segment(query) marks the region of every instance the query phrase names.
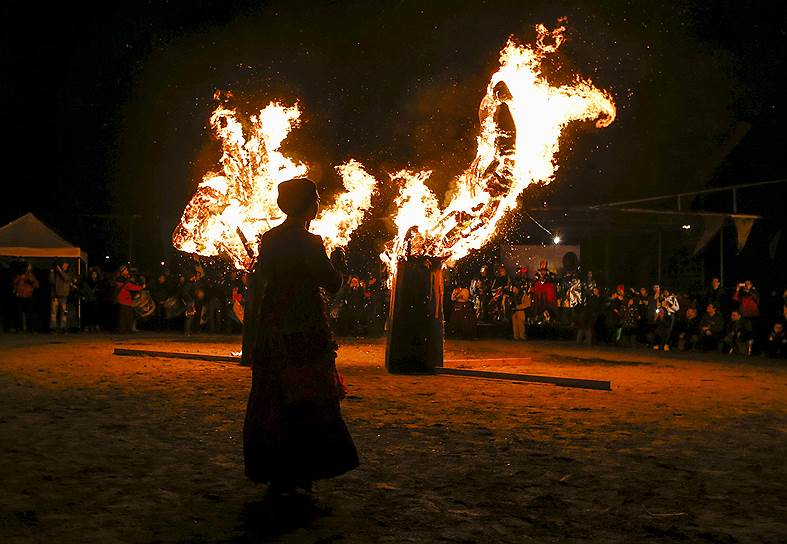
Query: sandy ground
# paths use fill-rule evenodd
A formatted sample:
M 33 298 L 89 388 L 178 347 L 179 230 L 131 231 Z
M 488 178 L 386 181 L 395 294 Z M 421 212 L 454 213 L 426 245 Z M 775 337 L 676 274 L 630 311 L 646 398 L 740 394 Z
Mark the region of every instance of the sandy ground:
M 361 454 L 362 467 L 344 476 L 317 484 L 314 498 L 298 497 L 276 503 L 263 500 L 264 486 L 256 487 L 243 477 L 241 434 L 250 369 L 230 364 L 111 355 L 114 345 L 162 350 L 225 354 L 237 349 L 238 338 L 66 336 L 0 336 L 0 543 L 309 542 L 495 542 L 787 542 L 787 365 L 757 358 L 745 360 L 703 355 L 692 360 L 678 354 L 628 350 L 578 348 L 569 343 L 447 342 L 447 359 L 521 357 L 520 362 L 464 365 L 506 371 L 612 380 L 612 392 L 468 378 L 393 376 L 384 371 L 382 341 L 343 341 L 338 364 L 351 390 L 342 407 Z

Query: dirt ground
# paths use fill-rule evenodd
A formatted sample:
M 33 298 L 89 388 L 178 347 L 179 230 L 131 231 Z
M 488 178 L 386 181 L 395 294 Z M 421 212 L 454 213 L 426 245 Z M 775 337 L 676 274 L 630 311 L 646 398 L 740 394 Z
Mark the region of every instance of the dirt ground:
M 0 337 L 0 543 L 80 543 L 381 542 L 513 542 L 787 542 L 787 365 L 760 358 L 740 359 L 606 348 L 579 348 L 568 342 L 447 341 L 447 360 L 518 357 L 520 361 L 446 363 L 458 366 L 612 381 L 612 392 L 447 376 L 394 376 L 385 372 L 383 341 L 343 341 L 338 363 L 351 392 L 342 407 L 361 456 L 362 467 L 337 479 L 317 483 L 314 498 L 298 496 L 279 502 L 264 501 L 264 486 L 255 487 L 243 477 L 241 434 L 250 370 L 233 364 L 111 355 L 115 346 L 228 355 L 238 348 L 239 338 L 154 336 L 7 336 Z

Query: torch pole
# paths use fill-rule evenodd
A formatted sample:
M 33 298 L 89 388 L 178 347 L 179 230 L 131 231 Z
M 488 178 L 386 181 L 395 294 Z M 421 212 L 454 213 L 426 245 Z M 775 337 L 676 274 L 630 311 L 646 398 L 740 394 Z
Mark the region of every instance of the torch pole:
M 249 276 L 247 279 L 247 289 L 244 301 L 244 307 L 242 329 L 241 365 L 247 366 L 251 366 L 251 354 L 256 336 L 257 328 L 256 317 L 258 312 L 256 311 L 257 305 L 255 298 L 254 279 L 253 275 L 254 267 L 254 254 L 248 241 L 241 229 L 237 226 L 236 231 L 249 257 L 250 266 L 247 272 Z

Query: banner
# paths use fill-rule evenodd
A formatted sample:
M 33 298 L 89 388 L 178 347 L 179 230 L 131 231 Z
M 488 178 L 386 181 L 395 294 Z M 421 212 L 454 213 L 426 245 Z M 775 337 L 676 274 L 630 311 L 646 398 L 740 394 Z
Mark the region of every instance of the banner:
M 697 243 L 693 253 L 695 256 L 705 248 L 705 247 L 715 236 L 722 227 L 725 219 L 725 216 L 702 216 L 703 224 L 703 231 L 701 236 Z
M 755 219 L 749 218 L 741 218 L 733 217 L 737 232 L 737 253 L 739 254 L 745 246 L 755 221 Z

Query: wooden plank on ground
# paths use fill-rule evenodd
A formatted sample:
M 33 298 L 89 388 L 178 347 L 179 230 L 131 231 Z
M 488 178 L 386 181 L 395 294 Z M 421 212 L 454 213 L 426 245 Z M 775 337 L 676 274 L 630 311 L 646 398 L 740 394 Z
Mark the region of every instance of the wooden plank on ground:
M 551 384 L 566 387 L 581 388 L 599 390 L 611 390 L 611 381 L 583 379 L 524 374 L 519 374 L 488 371 L 442 367 L 435 369 L 436 374 L 445 375 L 470 377 L 514 381 L 520 381 Z
M 514 357 L 512 358 L 505 358 L 461 359 L 452 359 L 444 361 L 444 366 L 455 368 L 460 365 L 467 365 L 467 364 L 475 366 L 484 365 L 488 365 L 515 364 L 526 364 L 532 362 L 532 357 Z
M 240 364 L 241 357 L 192 353 L 159 351 L 140 349 L 119 348 L 115 347 L 113 354 L 119 356 L 142 356 L 179 359 L 198 360 L 213 362 L 233 363 Z

